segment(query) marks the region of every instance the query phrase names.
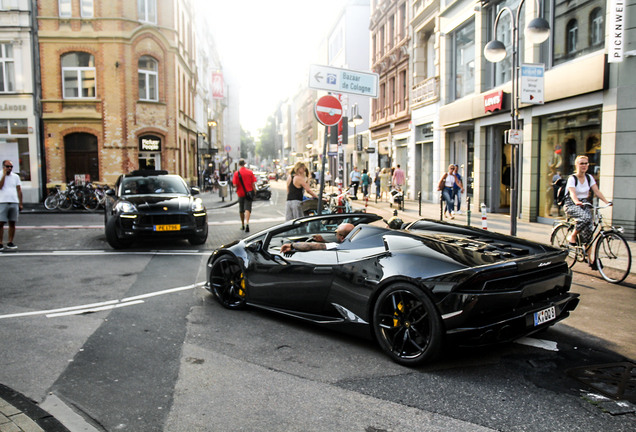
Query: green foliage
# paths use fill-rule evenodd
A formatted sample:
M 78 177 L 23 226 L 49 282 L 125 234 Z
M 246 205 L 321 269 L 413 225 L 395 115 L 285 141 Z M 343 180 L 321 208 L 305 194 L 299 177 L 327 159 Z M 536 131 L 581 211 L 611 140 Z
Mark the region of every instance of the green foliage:
M 241 143 L 241 147 L 240 158 L 247 159 L 249 154 L 254 155 L 255 153 L 255 142 L 254 137 L 252 137 L 250 132 L 245 130 L 241 126 L 240 139 Z
M 259 140 L 256 146 L 256 153 L 262 159 L 269 158 L 267 157 L 276 158 L 277 157 L 276 150 L 277 134 L 275 120 L 274 116 L 272 115 L 267 119 L 267 123 L 265 127 L 259 129 Z

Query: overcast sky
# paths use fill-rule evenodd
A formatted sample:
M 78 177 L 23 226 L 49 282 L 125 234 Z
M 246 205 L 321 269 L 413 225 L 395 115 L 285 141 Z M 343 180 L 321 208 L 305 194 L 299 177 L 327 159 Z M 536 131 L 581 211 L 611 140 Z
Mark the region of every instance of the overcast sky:
M 309 64 L 317 62 L 317 46 L 330 28 L 346 0 L 197 0 L 200 6 L 194 11 L 205 11 L 213 31 L 223 67 L 231 70 L 240 86 L 240 124 L 256 138 L 258 129 L 265 125 L 268 116 L 274 113 L 277 102 L 295 93 L 298 84 L 305 81 Z

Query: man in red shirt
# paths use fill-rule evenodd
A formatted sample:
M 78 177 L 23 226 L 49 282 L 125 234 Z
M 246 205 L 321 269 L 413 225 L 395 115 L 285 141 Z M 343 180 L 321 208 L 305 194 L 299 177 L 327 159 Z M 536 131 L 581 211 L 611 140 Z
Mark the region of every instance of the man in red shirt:
M 256 178 L 251 170 L 245 167 L 245 159 L 239 159 L 239 170 L 234 173 L 232 182 L 236 189 L 239 205 L 239 211 L 242 227 L 241 225 L 241 230 L 245 230 L 246 233 L 249 233 L 249 222 L 252 209 L 252 200 L 245 197 L 245 190 L 249 191 L 254 191 L 255 189 Z M 241 178 L 239 180 L 239 174 Z M 243 187 L 244 184 L 245 189 Z

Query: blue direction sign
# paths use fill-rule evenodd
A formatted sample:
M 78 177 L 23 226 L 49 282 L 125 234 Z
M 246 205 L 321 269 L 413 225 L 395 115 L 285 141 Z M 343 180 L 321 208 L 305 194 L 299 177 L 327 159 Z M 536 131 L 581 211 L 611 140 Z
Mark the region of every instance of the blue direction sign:
M 313 89 L 330 91 L 337 93 L 345 93 L 363 95 L 374 98 L 378 98 L 378 91 L 379 75 L 374 73 L 357 71 L 315 64 L 310 66 L 308 87 Z

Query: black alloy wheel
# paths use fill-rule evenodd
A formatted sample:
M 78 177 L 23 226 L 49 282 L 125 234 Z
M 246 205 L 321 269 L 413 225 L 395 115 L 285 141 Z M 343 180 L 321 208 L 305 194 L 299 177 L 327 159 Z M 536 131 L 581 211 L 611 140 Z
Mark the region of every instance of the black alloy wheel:
M 374 307 L 373 322 L 374 333 L 380 345 L 393 361 L 405 366 L 412 367 L 420 365 L 433 360 L 438 354 L 441 348 L 443 333 L 443 324 L 437 308 L 431 299 L 420 289 L 407 284 L 398 283 L 391 286 L 381 293 Z
M 228 256 L 217 259 L 212 265 L 209 283 L 210 289 L 217 301 L 224 307 L 228 309 L 241 309 L 245 307 L 246 301 L 246 290 L 245 281 L 242 269 L 234 259 Z

